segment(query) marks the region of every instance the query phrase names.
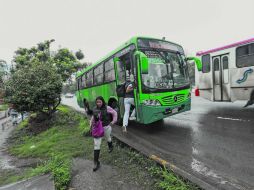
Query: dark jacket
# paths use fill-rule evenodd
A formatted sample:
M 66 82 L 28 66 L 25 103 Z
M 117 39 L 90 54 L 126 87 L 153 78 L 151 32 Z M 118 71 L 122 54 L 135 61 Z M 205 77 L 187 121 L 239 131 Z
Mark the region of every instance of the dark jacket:
M 134 91 L 133 90 L 127 93 L 126 91 L 125 93 L 125 98 L 134 98 Z M 132 85 L 133 89 L 134 87 L 134 83 L 132 82 L 126 82 L 125 87 L 125 91 L 128 89 L 126 88 L 130 85 Z
M 99 114 L 101 114 L 102 125 L 104 126 L 108 126 L 111 122 L 111 120 L 113 124 L 116 123 L 117 119 L 117 112 L 112 108 L 109 106 L 105 106 L 107 107 L 104 107 L 100 109 L 96 107 L 94 107 L 93 111 L 93 115 L 91 119 L 91 124 L 90 124 L 91 126 L 94 121 L 98 121 L 99 119 Z M 113 120 L 110 119 L 113 118 Z M 112 118 L 111 116 L 112 114 Z

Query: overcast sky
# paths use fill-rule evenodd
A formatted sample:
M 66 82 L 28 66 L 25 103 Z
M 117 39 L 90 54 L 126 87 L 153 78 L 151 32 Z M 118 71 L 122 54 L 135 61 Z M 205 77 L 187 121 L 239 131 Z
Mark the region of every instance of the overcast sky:
M 41 0 L 0 0 L 0 58 L 10 62 L 13 56 L 14 51 L 19 47 L 31 47 L 41 41 L 52 39 L 56 40 L 53 44 L 52 49 L 57 49 L 59 46 L 68 48 L 74 51 L 80 49 L 84 52 L 86 61 L 94 62 L 111 51 L 130 38 L 135 35 L 142 35 L 160 38 L 165 36 L 167 40 L 181 44 L 188 53 L 194 54 L 198 51 L 216 47 L 230 43 L 254 37 L 254 13 L 253 9 L 254 5 L 254 0 L 149 0 Z

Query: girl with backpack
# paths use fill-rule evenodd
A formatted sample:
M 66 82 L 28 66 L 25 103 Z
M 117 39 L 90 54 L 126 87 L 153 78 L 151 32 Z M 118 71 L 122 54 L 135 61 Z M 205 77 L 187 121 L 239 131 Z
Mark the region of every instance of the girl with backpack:
M 114 109 L 109 106 L 107 106 L 103 97 L 101 96 L 100 96 L 96 98 L 96 105 L 94 109 L 93 110 L 93 115 L 91 119 L 90 124 L 92 135 L 94 138 L 94 166 L 93 171 L 95 171 L 99 169 L 100 165 L 99 159 L 100 151 L 100 147 L 102 138 L 104 135 L 108 143 L 109 153 L 113 151 L 113 146 L 111 136 L 111 130 L 112 132 L 111 124 L 115 124 L 117 120 L 117 113 Z M 111 122 L 111 118 L 110 115 L 111 115 L 113 119 Z

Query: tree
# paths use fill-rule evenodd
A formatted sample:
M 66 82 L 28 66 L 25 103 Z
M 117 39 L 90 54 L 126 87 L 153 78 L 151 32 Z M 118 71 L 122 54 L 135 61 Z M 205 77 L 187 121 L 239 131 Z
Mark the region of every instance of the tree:
M 62 91 L 64 94 L 69 93 L 73 93 L 73 95 L 76 91 L 77 87 L 77 82 L 75 81 L 73 82 L 64 84 L 62 90 Z
M 54 55 L 51 55 L 50 50 L 50 44 L 55 41 L 53 39 L 51 40 L 47 40 L 43 42 L 39 43 L 35 46 L 29 49 L 25 48 L 19 48 L 16 52 L 15 50 L 14 60 L 13 60 L 16 64 L 16 69 L 18 69 L 22 67 L 30 67 L 32 63 L 36 62 L 37 63 L 50 63 L 56 67 L 57 68 L 57 72 L 61 75 L 62 79 L 64 82 L 68 80 L 71 76 L 71 74 L 75 72 L 80 66 L 81 65 L 75 56 L 71 51 L 66 48 L 59 49 Z
M 81 65 L 77 60 L 75 56 L 74 56 L 72 52 L 65 48 L 61 48 L 63 49 L 59 49 L 57 53 L 53 56 L 52 60 L 56 67 L 59 74 L 61 74 L 62 78 L 64 82 L 68 80 L 71 77 L 72 73 L 76 72 L 80 66 Z
M 7 67 L 7 62 L 4 60 L 0 60 L 0 99 L 2 98 L 5 90 L 4 91 L 5 87 L 4 86 L 5 80 L 7 80 L 7 74 L 8 76 Z
M 29 67 L 22 67 L 14 72 L 9 80 L 6 85 L 6 90 L 7 100 L 9 103 L 13 104 L 15 109 L 19 112 L 31 111 L 45 113 L 49 116 L 56 111 L 57 106 L 60 104 L 61 98 L 62 80 L 60 75 L 56 73 L 56 68 L 50 63 L 33 62 Z
M 76 52 L 75 55 L 78 60 L 80 60 L 84 58 L 84 55 L 82 51 L 80 50 Z
M 47 40 L 29 49 L 25 48 L 20 48 L 15 52 L 14 59 L 15 64 L 16 62 L 16 67 L 13 71 L 9 80 L 6 87 L 6 98 L 9 103 L 13 104 L 16 110 L 20 112 L 31 111 L 35 112 L 46 113 L 49 117 L 55 112 L 57 107 L 60 103 L 61 97 L 62 84 L 70 78 L 73 73 L 75 73 L 80 66 L 80 63 L 72 52 L 66 48 L 60 49 L 55 53 L 50 52 L 50 44 L 55 40 Z

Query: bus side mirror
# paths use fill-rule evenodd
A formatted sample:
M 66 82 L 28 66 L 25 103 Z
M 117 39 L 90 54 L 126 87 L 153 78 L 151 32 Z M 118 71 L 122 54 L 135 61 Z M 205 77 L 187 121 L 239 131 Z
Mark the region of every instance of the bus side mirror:
M 200 71 L 202 71 L 202 63 L 200 59 L 196 57 L 188 57 L 187 56 L 186 61 L 194 61 L 196 66 L 197 66 L 197 70 Z
M 149 66 L 148 59 L 146 55 L 142 52 L 139 52 L 140 61 L 141 71 L 142 74 L 148 74 Z
M 135 54 L 135 56 L 137 60 L 137 62 L 141 62 L 139 64 L 140 66 L 141 74 L 148 74 L 149 66 L 148 59 L 146 55 L 142 52 L 138 51 L 136 51 Z
M 121 60 L 119 59 L 121 58 L 116 57 L 114 57 L 113 60 L 115 63 Z
M 141 73 L 144 74 L 148 74 L 149 64 L 148 63 L 148 59 L 145 57 L 141 57 Z

